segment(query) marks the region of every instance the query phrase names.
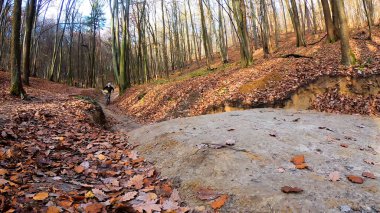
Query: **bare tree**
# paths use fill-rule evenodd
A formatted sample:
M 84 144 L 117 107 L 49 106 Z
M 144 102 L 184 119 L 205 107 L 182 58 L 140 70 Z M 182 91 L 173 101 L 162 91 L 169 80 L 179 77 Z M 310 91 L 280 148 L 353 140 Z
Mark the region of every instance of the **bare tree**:
M 21 95 L 21 97 L 25 96 L 25 91 L 24 91 L 21 79 L 21 55 L 20 40 L 21 18 L 21 10 L 22 0 L 14 0 L 12 16 L 12 38 L 11 43 L 11 68 L 12 72 L 11 81 L 11 87 L 10 92 L 12 95 L 19 96 Z

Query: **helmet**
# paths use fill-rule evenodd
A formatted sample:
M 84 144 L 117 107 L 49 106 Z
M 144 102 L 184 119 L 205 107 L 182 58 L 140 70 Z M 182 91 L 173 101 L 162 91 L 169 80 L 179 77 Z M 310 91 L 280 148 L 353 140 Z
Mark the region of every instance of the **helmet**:
M 107 87 L 111 87 L 112 85 L 110 81 L 108 84 L 107 82 Z

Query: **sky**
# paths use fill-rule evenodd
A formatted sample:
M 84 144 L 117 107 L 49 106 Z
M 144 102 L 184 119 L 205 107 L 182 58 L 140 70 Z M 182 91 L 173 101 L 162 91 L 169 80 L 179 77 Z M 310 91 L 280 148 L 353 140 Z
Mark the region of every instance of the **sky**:
M 91 0 L 77 0 L 77 8 L 79 8 L 79 12 L 81 13 L 83 17 L 88 16 L 89 16 L 91 10 L 90 1 Z M 47 12 L 47 18 L 49 18 L 56 19 L 57 15 L 57 14 L 61 0 L 52 0 L 52 1 L 49 6 L 49 8 Z M 111 16 L 109 8 L 107 4 L 105 4 L 103 8 L 104 10 L 106 20 L 105 27 L 106 28 L 108 28 L 110 23 L 110 18 Z M 106 3 L 109 1 L 103 1 Z

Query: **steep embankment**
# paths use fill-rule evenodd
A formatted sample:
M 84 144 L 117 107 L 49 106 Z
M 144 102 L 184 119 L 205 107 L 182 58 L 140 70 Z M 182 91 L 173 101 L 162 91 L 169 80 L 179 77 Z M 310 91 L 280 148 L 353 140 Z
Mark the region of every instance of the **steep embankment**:
M 355 32 L 351 42 L 352 48 L 358 59 L 358 64 L 352 68 L 347 69 L 339 65 L 340 57 L 340 43 L 328 44 L 323 41 L 307 47 L 294 48 L 294 38 L 290 35 L 282 37 L 278 50 L 269 59 L 263 59 L 261 50 L 254 53 L 255 63 L 252 67 L 240 69 L 238 62 L 239 55 L 237 50 L 230 50 L 230 64 L 223 65 L 216 61 L 213 65 L 216 69 L 208 72 L 203 66 L 196 70 L 196 65 L 175 73 L 171 76 L 170 80 L 159 79 L 151 83 L 134 87 L 128 90 L 125 95 L 118 99 L 117 105 L 128 114 L 142 121 L 157 121 L 180 117 L 193 116 L 218 111 L 227 111 L 231 109 L 225 106 L 245 108 L 266 107 L 271 106 L 282 107 L 297 91 L 324 76 L 342 76 L 352 78 L 360 78 L 380 74 L 380 33 L 377 29 L 371 41 L 364 39 L 365 35 L 361 32 Z M 367 114 L 375 114 L 380 111 L 375 106 L 380 97 L 373 95 L 352 93 L 353 95 L 339 92 L 342 88 L 335 90 L 338 86 L 332 85 L 330 89 L 322 94 L 315 95 L 312 102 L 306 106 L 322 111 Z M 283 58 L 282 56 L 294 53 L 312 58 Z M 309 44 L 318 41 L 323 34 L 308 37 Z M 366 87 L 370 85 L 380 85 L 380 82 L 374 81 L 368 81 L 359 87 Z

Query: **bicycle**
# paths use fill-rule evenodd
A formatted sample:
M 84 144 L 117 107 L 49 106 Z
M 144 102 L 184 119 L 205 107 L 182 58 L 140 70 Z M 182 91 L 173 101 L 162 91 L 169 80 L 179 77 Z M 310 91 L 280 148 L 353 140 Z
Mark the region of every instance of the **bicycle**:
M 102 90 L 102 91 L 105 96 L 105 101 L 106 105 L 109 105 L 111 100 L 111 94 L 106 90 Z

